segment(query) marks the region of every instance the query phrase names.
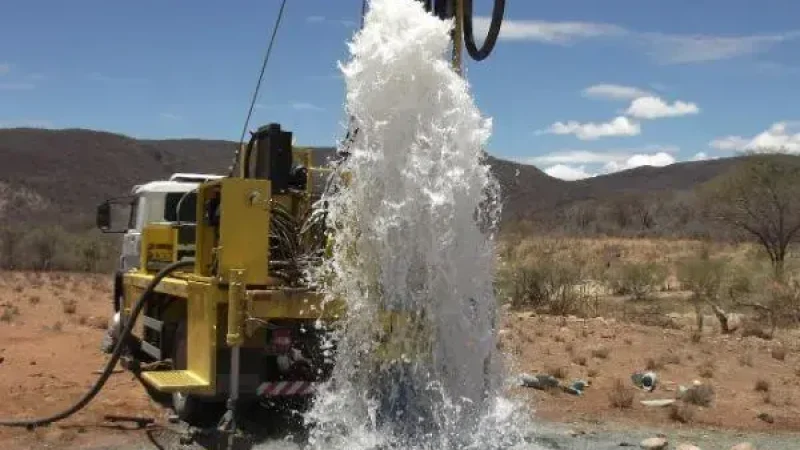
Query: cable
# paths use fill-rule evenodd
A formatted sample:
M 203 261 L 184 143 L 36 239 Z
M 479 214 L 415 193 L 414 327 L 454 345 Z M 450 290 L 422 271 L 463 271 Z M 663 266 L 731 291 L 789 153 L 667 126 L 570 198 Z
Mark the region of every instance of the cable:
M 237 148 L 233 165 L 231 166 L 230 175 L 233 176 L 233 171 L 239 159 L 239 155 L 249 123 L 256 102 L 267 64 L 269 60 L 278 30 L 280 26 L 285 6 L 287 2 L 283 0 L 280 7 L 272 33 L 269 44 L 264 56 L 261 69 L 251 101 L 247 116 L 240 136 L 239 144 Z
M 86 406 L 100 391 L 112 373 L 125 347 L 125 343 L 131 332 L 138 316 L 156 287 L 163 278 L 179 268 L 186 267 L 194 264 L 194 260 L 183 260 L 171 264 L 160 271 L 155 275 L 137 301 L 131 313 L 131 317 L 126 321 L 126 325 L 121 334 L 111 357 L 101 375 L 89 391 L 77 402 L 69 408 L 52 416 L 36 419 L 8 419 L 0 420 L 0 426 L 11 426 L 32 428 L 45 425 L 62 420 L 74 414 Z

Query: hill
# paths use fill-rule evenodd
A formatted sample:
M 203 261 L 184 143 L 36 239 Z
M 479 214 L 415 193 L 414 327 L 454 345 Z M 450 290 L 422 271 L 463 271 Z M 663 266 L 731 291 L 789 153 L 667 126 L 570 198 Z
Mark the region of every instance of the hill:
M 230 141 L 189 139 L 155 140 L 136 139 L 118 134 L 84 129 L 48 130 L 19 128 L 0 130 L 0 190 L 6 200 L 0 202 L 0 213 L 8 210 L 12 192 L 22 204 L 31 206 L 19 220 L 33 224 L 60 224 L 67 227 L 84 228 L 92 223 L 95 206 L 108 197 L 126 194 L 132 185 L 154 179 L 162 178 L 177 171 L 226 173 L 232 161 L 236 144 Z M 713 178 L 731 167 L 736 158 L 682 163 L 660 168 L 644 167 L 569 183 L 549 176 L 536 167 L 490 157 L 489 162 L 503 189 L 504 220 L 511 223 L 520 219 L 532 220 L 548 228 L 556 227 L 574 208 L 603 208 L 629 196 L 675 196 Z M 332 154 L 333 148 L 315 148 L 316 164 L 324 163 Z

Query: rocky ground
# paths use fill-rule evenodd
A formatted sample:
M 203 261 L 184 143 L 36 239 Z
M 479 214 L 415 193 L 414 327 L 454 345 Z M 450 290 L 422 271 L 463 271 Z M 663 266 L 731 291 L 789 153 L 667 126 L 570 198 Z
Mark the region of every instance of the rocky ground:
M 564 384 L 580 378 L 589 382 L 581 396 L 554 389 L 514 388 L 511 394 L 528 402 L 541 426 L 537 432 L 539 445 L 568 449 L 617 448 L 622 442 L 636 446 L 645 438 L 665 434 L 672 449 L 685 442 L 707 449 L 726 449 L 747 440 L 760 449 L 794 449 L 800 438 L 792 433 L 800 432 L 800 340 L 795 333 L 784 333 L 771 340 L 736 335 L 722 336 L 712 329 L 697 340 L 686 322 L 675 329 L 633 324 L 611 319 L 562 319 L 510 311 L 502 335 L 502 347 L 511 357 L 512 374 L 551 374 Z M 90 387 L 106 359 L 98 347 L 110 310 L 110 279 L 102 275 L 0 273 L 0 417 L 31 417 L 51 414 L 73 403 Z M 166 421 L 167 411 L 151 400 L 131 374 L 117 372 L 90 406 L 76 415 L 53 426 L 36 429 L 0 428 L 1 448 L 169 448 L 165 442 L 176 442 Z M 675 399 L 681 385 L 690 387 L 695 381 L 712 387 L 705 406 L 676 402 L 681 408 L 644 406 L 642 400 Z M 657 386 L 652 393 L 633 386 L 631 374 L 644 369 L 657 373 Z M 131 415 L 156 419 L 150 430 L 136 430 L 132 423 L 110 423 L 106 415 Z

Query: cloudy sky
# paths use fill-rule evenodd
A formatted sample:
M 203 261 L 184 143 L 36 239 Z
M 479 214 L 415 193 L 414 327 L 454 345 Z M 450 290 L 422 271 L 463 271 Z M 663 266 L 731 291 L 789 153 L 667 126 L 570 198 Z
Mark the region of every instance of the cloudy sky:
M 574 179 L 645 165 L 664 165 L 679 161 L 729 156 L 740 150 L 775 146 L 800 153 L 800 88 L 800 2 L 793 0 L 679 0 L 643 2 L 639 0 L 561 0 L 537 1 L 509 0 L 500 41 L 487 61 L 469 63 L 467 75 L 480 108 L 495 123 L 489 151 L 496 156 L 536 165 L 555 177 Z M 0 19 L 0 127 L 92 128 L 149 138 L 180 137 L 238 139 L 266 43 L 279 5 L 279 0 L 194 1 L 190 8 L 186 3 L 149 0 L 133 2 L 30 0 L 5 4 Z M 332 145 L 342 134 L 344 88 L 336 63 L 347 58 L 347 41 L 357 29 L 362 0 L 290 0 L 254 116 L 255 125 L 275 120 L 292 129 L 301 145 Z M 476 1 L 477 15 L 488 16 L 490 1 Z M 486 19 L 478 18 L 476 28 L 485 29 Z

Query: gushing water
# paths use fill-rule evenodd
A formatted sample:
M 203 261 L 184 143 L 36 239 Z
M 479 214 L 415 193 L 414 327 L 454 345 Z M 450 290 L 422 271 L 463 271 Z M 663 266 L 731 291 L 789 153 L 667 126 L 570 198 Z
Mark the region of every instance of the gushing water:
M 493 291 L 494 235 L 500 211 L 498 186 L 484 161 L 483 147 L 490 135 L 491 122 L 481 116 L 470 95 L 467 83 L 450 68 L 449 23 L 426 13 L 416 0 L 371 0 L 363 29 L 350 42 L 351 60 L 342 67 L 347 87 L 346 109 L 356 133 L 344 149 L 349 155 L 338 167 L 331 187 L 322 199 L 333 238 L 332 255 L 314 276 L 321 281 L 320 289 L 328 299 L 345 299 L 348 314 L 336 336 L 336 365 L 331 382 L 319 392 L 307 419 L 313 425 L 309 446 L 322 449 L 399 448 L 509 448 L 522 444 L 522 428 L 514 421 L 521 416 L 500 394 L 503 381 L 502 366 L 496 347 L 496 304 Z M 391 328 L 384 327 L 386 314 L 396 319 Z

